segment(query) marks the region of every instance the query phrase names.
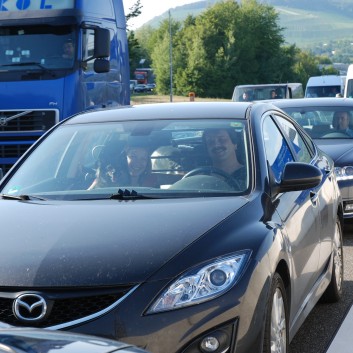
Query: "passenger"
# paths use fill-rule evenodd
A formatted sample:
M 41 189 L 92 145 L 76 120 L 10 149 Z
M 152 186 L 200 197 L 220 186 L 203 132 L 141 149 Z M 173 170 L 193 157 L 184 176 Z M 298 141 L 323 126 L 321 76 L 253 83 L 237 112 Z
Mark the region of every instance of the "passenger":
M 242 190 L 246 188 L 246 167 L 238 161 L 237 151 L 238 147 L 236 134 L 234 130 L 225 128 L 223 129 L 214 129 L 206 130 L 203 136 L 209 157 L 211 158 L 212 164 L 215 168 L 219 169 L 229 175 L 239 186 Z
M 157 178 L 151 171 L 151 155 L 148 147 L 144 146 L 132 145 L 126 147 L 120 157 L 123 156 L 123 158 L 119 158 L 119 154 L 117 157 L 116 163 L 106 164 L 102 163 L 97 170 L 96 177 L 95 179 L 89 188 L 89 190 L 99 187 L 120 186 L 124 187 L 127 186 L 136 186 L 159 187 Z
M 353 131 L 350 127 L 350 114 L 346 111 L 336 111 L 334 114 L 333 118 L 333 122 L 332 122 L 334 129 L 338 131 L 346 134 L 351 137 L 353 137 Z
M 242 96 L 242 101 L 250 101 L 250 96 L 249 92 L 245 91 L 244 92 Z
M 338 93 L 339 95 L 338 89 L 335 87 L 331 87 L 329 93 L 328 92 L 328 97 L 336 97 L 337 95 Z
M 126 150 L 127 166 L 128 171 L 125 185 L 157 187 L 158 182 L 154 174 L 151 173 L 151 153 L 147 147 L 140 147 L 136 146 L 134 147 L 128 147 Z
M 271 90 L 271 99 L 276 99 L 277 98 L 277 94 L 275 90 L 273 90 L 275 89 Z

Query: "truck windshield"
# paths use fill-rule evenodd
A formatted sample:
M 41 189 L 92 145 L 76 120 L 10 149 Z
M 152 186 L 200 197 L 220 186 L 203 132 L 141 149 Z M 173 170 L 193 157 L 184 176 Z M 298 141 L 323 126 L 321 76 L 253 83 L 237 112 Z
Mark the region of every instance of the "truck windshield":
M 67 69 L 73 67 L 76 50 L 76 43 L 74 28 L 70 26 L 46 26 L 42 26 L 4 27 L 0 28 L 0 64 L 1 72 L 36 71 L 41 71 L 60 69 Z

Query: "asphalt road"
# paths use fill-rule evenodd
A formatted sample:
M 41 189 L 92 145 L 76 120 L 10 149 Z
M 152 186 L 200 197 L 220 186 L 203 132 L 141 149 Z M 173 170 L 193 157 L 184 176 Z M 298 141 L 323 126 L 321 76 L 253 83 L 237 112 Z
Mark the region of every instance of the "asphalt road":
M 293 339 L 290 345 L 290 353 L 325 353 L 339 328 L 341 323 L 345 317 L 353 303 L 353 225 L 344 231 L 344 269 L 343 298 L 339 303 L 329 304 L 318 303 L 306 320 L 301 328 Z

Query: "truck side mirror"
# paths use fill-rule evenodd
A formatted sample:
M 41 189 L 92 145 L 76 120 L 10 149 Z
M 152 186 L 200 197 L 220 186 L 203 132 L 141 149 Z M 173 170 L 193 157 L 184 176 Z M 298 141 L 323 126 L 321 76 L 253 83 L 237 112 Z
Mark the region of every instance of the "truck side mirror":
M 110 56 L 110 32 L 108 29 L 102 28 L 95 28 L 94 47 L 94 57 L 97 58 L 106 58 Z
M 102 73 L 109 72 L 110 70 L 110 63 L 108 60 L 100 58 L 97 58 L 94 62 L 94 71 L 97 73 Z

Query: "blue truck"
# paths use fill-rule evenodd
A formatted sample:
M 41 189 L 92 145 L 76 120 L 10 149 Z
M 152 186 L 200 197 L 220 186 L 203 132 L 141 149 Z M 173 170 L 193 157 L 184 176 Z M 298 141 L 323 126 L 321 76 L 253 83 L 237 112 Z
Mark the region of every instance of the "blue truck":
M 130 104 L 130 88 L 129 59 L 125 16 L 122 0 L 0 0 L 0 174 L 7 172 L 22 154 L 42 135 L 56 123 L 75 113 L 89 109 Z

